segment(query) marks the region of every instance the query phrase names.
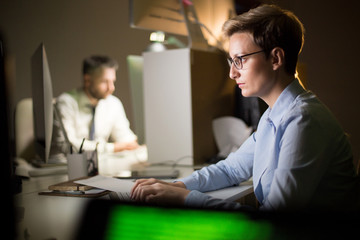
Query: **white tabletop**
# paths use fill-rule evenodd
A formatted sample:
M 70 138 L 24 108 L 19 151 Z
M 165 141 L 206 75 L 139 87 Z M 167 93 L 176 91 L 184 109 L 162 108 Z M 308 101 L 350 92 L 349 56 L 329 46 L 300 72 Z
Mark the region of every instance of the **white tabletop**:
M 17 224 L 17 230 L 18 234 L 17 239 L 48 239 L 67 240 L 72 238 L 79 225 L 86 203 L 91 200 L 89 198 L 71 197 L 52 196 L 38 195 L 39 192 L 48 190 L 48 186 L 69 180 L 67 174 L 33 177 L 23 181 L 23 191 L 15 196 L 15 205 L 20 215 L 24 212 L 23 216 Z M 100 159 L 99 166 L 99 171 L 101 175 L 108 176 L 112 176 L 119 171 L 131 168 L 140 168 L 146 166 L 145 162 L 137 157 L 130 160 L 115 154 L 112 158 Z M 252 192 L 252 187 L 251 183 L 245 183 L 240 186 L 207 193 L 213 196 L 232 201 Z M 187 176 L 193 172 L 193 167 L 176 167 L 180 172 L 179 178 Z M 110 199 L 108 195 L 101 198 Z
M 18 238 L 16 239 L 27 239 L 26 235 L 29 234 L 29 239 L 71 239 L 81 217 L 81 215 L 88 199 L 84 198 L 49 196 L 42 196 L 38 195 L 39 192 L 47 190 L 49 185 L 55 184 L 60 182 L 67 181 L 67 175 L 57 175 L 53 176 L 46 176 L 33 178 L 23 181 L 23 189 L 22 193 L 15 195 L 15 205 L 19 213 L 21 213 L 23 207 L 24 212 L 23 219 L 20 220 L 17 226 Z

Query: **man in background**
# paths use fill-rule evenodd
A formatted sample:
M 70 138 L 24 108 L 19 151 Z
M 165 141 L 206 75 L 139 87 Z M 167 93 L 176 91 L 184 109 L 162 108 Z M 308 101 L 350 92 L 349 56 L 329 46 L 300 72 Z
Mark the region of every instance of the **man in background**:
M 118 98 L 112 95 L 115 89 L 116 71 L 118 67 L 118 63 L 114 60 L 106 56 L 91 56 L 83 60 L 83 86 L 64 93 L 59 96 L 57 100 L 57 106 L 58 112 L 68 139 L 72 146 L 73 150 L 79 151 L 81 145 L 81 150 L 93 150 L 97 149 L 98 152 L 104 152 L 109 153 L 135 149 L 139 146 L 137 142 L 137 138 L 130 128 L 122 103 Z M 61 145 L 58 140 L 55 140 L 56 144 Z M 60 130 L 59 126 L 57 128 L 58 134 Z

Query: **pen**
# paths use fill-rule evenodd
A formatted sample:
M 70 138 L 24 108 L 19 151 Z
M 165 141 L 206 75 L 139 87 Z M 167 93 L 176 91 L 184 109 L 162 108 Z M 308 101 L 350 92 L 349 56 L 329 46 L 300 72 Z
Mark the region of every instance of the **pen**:
M 92 157 L 90 158 L 94 159 L 94 158 L 97 153 L 97 148 L 99 144 L 99 142 L 97 142 L 96 145 L 96 147 L 92 154 Z
M 84 145 L 85 138 L 83 138 L 82 142 L 79 149 L 79 153 L 82 153 L 83 143 Z
M 69 150 L 70 150 L 70 154 L 73 154 L 73 145 L 72 144 L 68 144 L 70 145 Z

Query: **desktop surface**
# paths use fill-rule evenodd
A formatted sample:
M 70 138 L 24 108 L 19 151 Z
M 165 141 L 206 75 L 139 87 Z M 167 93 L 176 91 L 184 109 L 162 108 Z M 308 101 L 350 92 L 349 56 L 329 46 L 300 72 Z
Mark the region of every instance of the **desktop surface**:
M 18 239 L 74 239 L 74 232 L 79 233 L 85 223 L 87 214 L 92 214 L 93 208 L 89 205 L 96 202 L 100 199 L 92 200 L 87 198 L 48 196 L 39 195 L 39 191 L 46 191 L 50 185 L 60 183 L 68 180 L 68 175 L 59 175 L 35 177 L 23 181 L 23 191 L 14 197 L 16 209 L 21 216 L 17 223 Z M 330 212 L 322 214 L 297 213 L 295 214 L 278 214 L 251 212 L 246 212 L 242 214 L 247 223 L 239 223 L 235 226 L 255 226 L 256 229 L 264 229 L 270 233 L 256 236 L 263 237 L 271 236 L 271 239 L 278 239 L 276 234 L 279 232 L 285 236 L 283 239 L 323 239 L 334 236 L 344 240 L 348 236 L 353 236 L 357 234 L 357 230 L 360 223 L 360 216 L 359 212 L 347 213 L 342 213 Z M 103 228 L 101 233 L 103 238 L 96 238 L 94 234 L 91 239 L 112 239 L 108 236 L 104 236 L 105 221 L 116 222 L 121 220 L 117 219 L 125 212 L 127 214 L 134 212 L 133 220 L 144 219 L 148 213 L 150 218 L 153 214 L 157 215 L 161 211 L 168 212 L 163 216 L 174 217 L 167 222 L 177 223 L 184 220 L 183 215 L 176 216 L 176 211 L 171 212 L 171 208 L 162 208 L 151 210 L 155 206 L 150 206 L 149 214 L 144 206 L 111 201 L 109 196 L 104 196 L 99 204 L 104 206 L 94 207 L 105 211 L 98 212 L 96 221 L 93 221 L 94 227 L 89 229 L 99 231 Z M 212 221 L 211 213 L 203 213 L 199 209 L 195 209 L 195 212 L 200 211 L 203 219 L 205 215 Z M 115 228 L 117 224 L 107 230 L 116 234 L 119 229 Z M 225 223 L 229 215 L 222 214 Z M 150 221 L 151 224 L 158 224 L 158 221 Z M 245 186 L 247 191 L 253 187 L 249 186 Z M 258 221 L 265 221 L 265 225 L 262 224 Z M 267 223 L 271 224 L 270 231 Z M 189 219 L 185 221 L 191 222 L 193 219 Z M 110 218 L 109 212 L 114 216 Z M 222 221 L 218 226 L 223 225 Z M 29 238 L 24 237 L 30 234 Z M 189 209 L 189 213 L 194 213 Z M 246 231 L 251 232 L 251 228 Z M 155 233 L 158 229 L 154 228 Z M 86 239 L 84 238 L 75 238 L 76 239 Z M 132 224 L 138 224 L 136 221 Z M 146 237 L 142 239 L 150 239 Z M 175 221 L 174 219 L 180 217 Z
M 82 214 L 87 204 L 91 200 L 87 198 L 39 195 L 39 192 L 48 191 L 48 186 L 64 182 L 69 180 L 67 174 L 59 174 L 46 176 L 32 177 L 23 181 L 23 190 L 21 193 L 14 195 L 15 205 L 20 215 L 20 218 L 17 223 L 18 239 L 27 239 L 23 236 L 30 234 L 30 239 L 71 239 L 75 230 L 78 229 Z M 183 177 L 189 175 L 193 170 L 188 167 L 177 167 L 180 173 L 179 177 Z M 245 186 L 246 191 L 239 189 L 239 191 L 246 192 L 253 187 L 251 186 Z M 100 198 L 110 200 L 112 196 L 105 196 Z M 114 181 L 121 181 L 120 179 L 110 178 Z M 121 180 L 125 182 L 130 180 Z M 160 168 L 158 165 L 156 169 Z

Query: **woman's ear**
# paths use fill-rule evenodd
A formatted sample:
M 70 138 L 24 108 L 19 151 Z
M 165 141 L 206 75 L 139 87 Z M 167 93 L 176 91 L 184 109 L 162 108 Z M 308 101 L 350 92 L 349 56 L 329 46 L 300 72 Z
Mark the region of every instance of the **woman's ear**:
M 277 70 L 281 67 L 284 66 L 285 62 L 285 54 L 283 49 L 279 47 L 275 47 L 271 52 L 270 55 L 272 59 L 273 70 Z

